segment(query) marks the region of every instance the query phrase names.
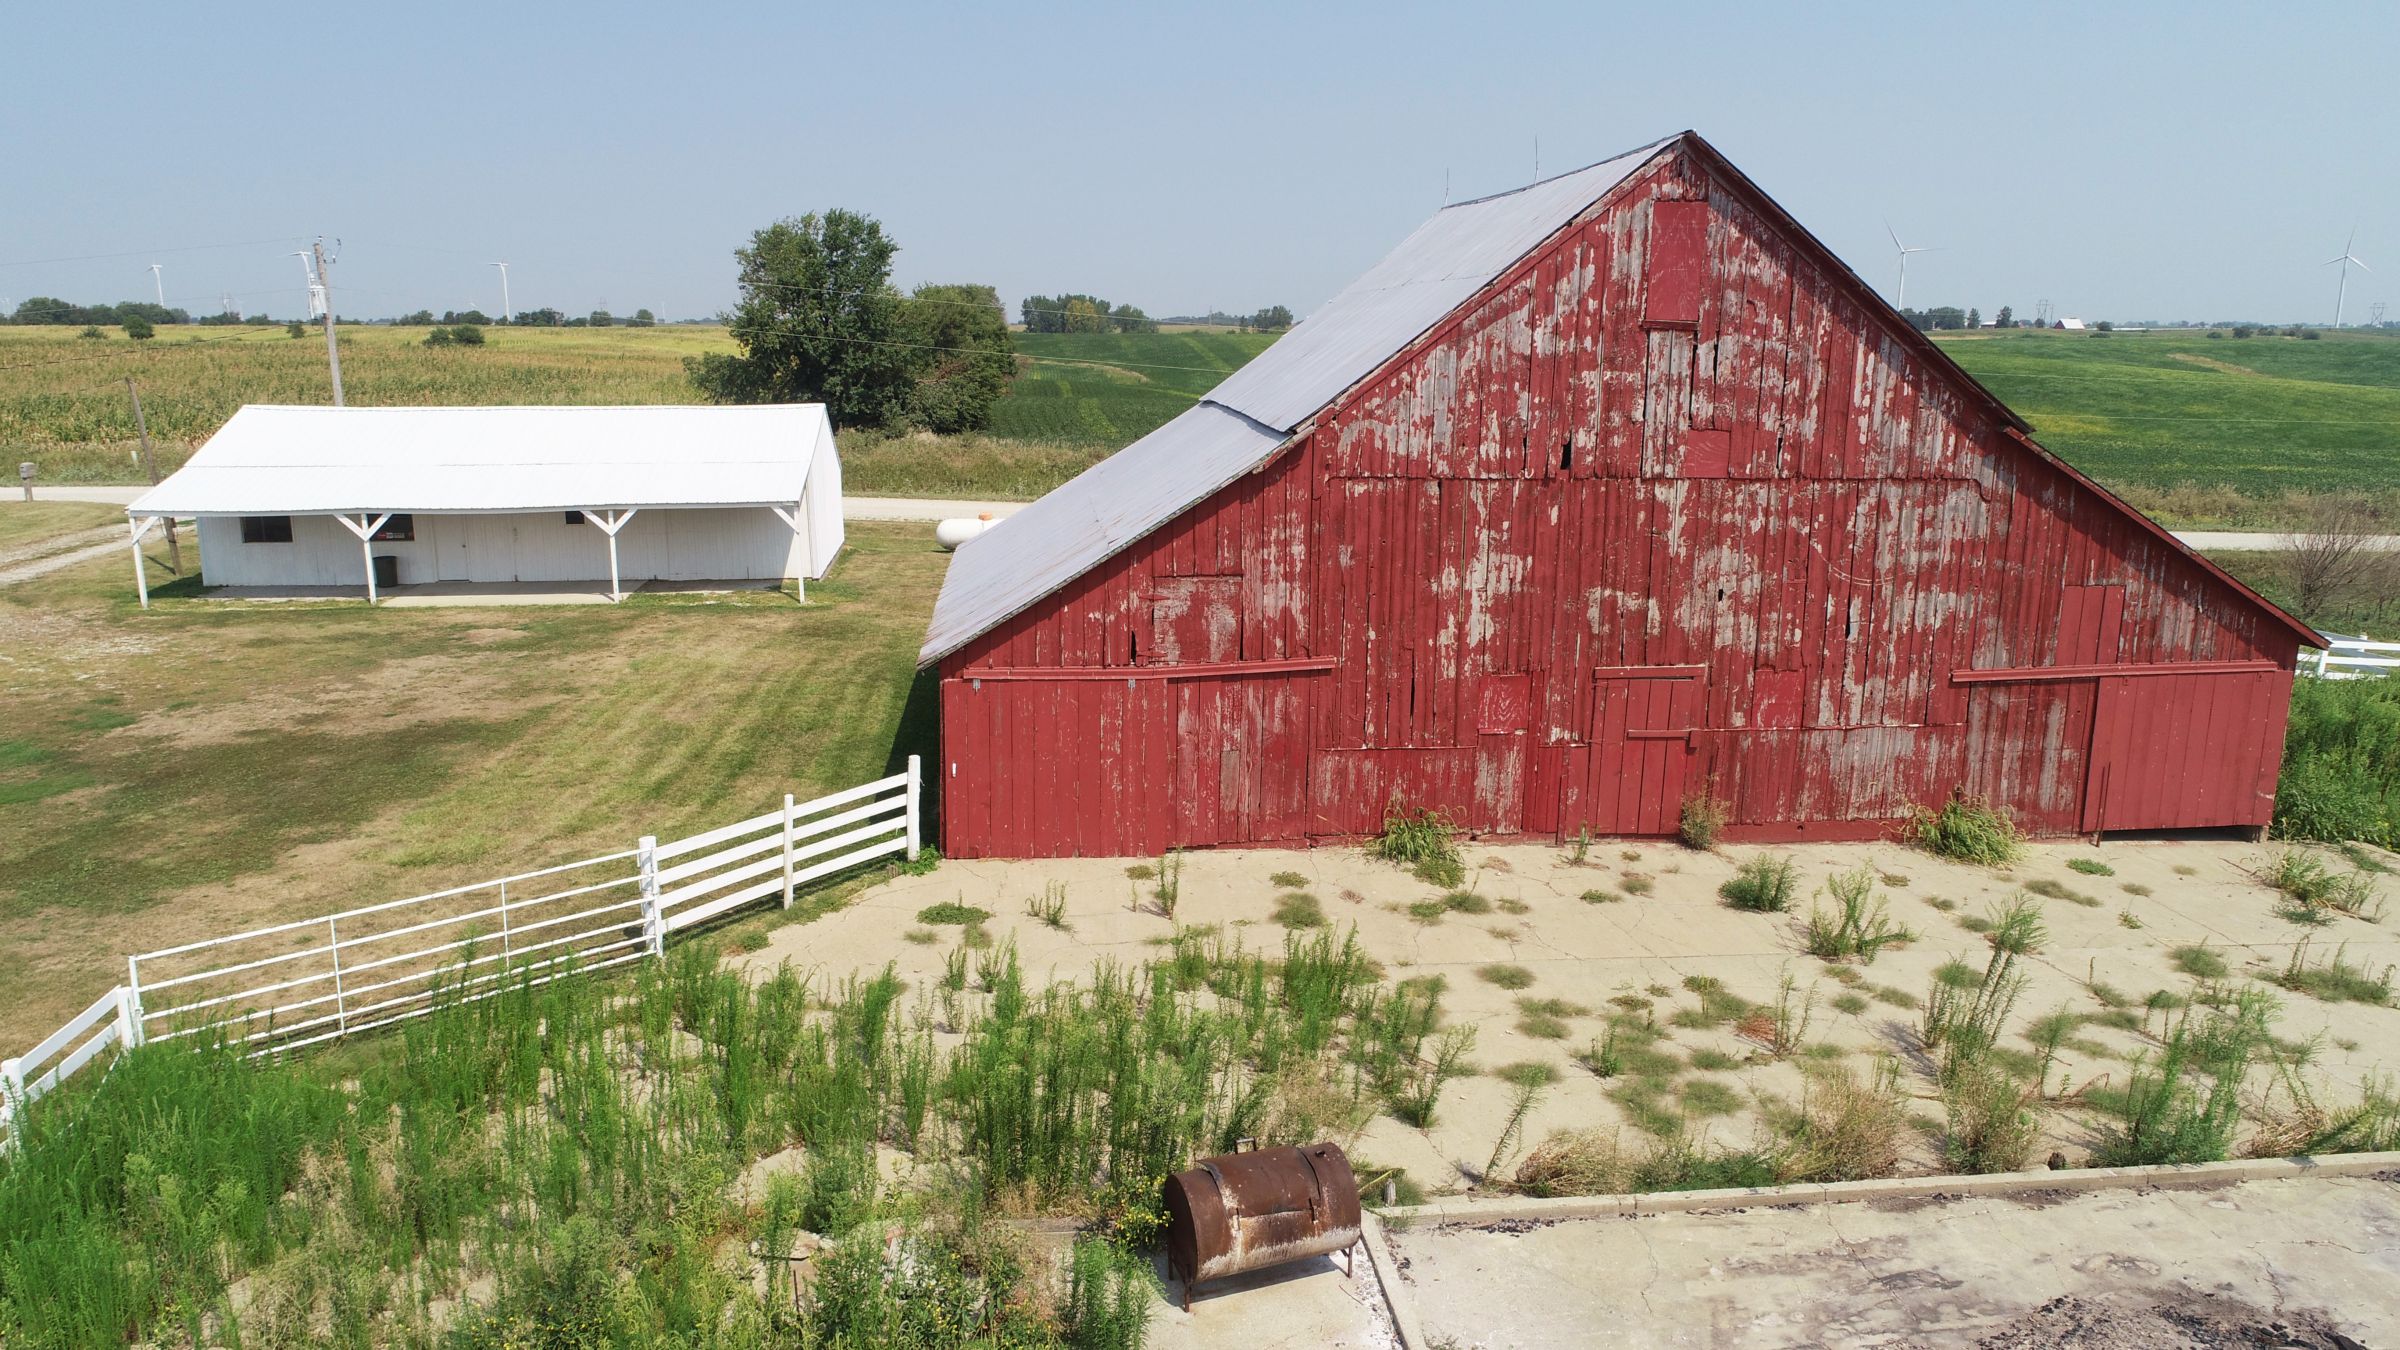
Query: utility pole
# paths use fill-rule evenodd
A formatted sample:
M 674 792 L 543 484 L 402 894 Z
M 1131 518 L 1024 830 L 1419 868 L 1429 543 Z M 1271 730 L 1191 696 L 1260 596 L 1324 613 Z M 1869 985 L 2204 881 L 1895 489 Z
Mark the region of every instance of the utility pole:
M 154 486 L 160 481 L 146 427 L 146 420 L 135 381 L 130 377 L 126 379 L 140 438 L 142 463 L 144 471 Z M 180 552 L 174 517 L 170 514 L 163 519 L 169 548 L 171 569 L 177 576 L 181 576 Z
M 344 392 L 336 336 L 336 323 L 330 287 L 330 265 L 333 260 L 327 257 L 321 236 L 314 244 L 313 249 L 318 286 L 324 297 L 323 325 L 331 375 L 333 403 L 336 407 L 344 406 Z

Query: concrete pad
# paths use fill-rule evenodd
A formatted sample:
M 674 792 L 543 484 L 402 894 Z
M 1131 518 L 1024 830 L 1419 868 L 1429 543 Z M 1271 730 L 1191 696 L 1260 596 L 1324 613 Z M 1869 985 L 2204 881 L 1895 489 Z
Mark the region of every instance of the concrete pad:
M 1349 1252 L 1352 1269 L 1346 1272 L 1340 1256 L 1323 1256 L 1205 1284 L 1198 1290 L 1188 1313 L 1182 1309 L 1182 1285 L 1168 1277 L 1162 1257 L 1157 1271 L 1165 1301 L 1152 1315 L 1146 1344 L 1159 1350 L 1206 1347 L 1210 1350 L 1257 1350 L 1262 1347 L 1364 1347 L 1374 1350 L 1397 1350 L 1401 1344 L 1363 1242 Z
M 1389 1232 L 1387 1246 L 1428 1342 L 1480 1347 L 1658 1346 L 1937 1345 L 2001 1336 L 2008 1345 L 2334 1344 L 2331 1331 L 2377 1346 L 2400 1340 L 2400 1184 L 2383 1177 L 2313 1178 L 2214 1186 L 1770 1207 L 1561 1222 L 1425 1227 Z M 2218 1329 L 2283 1324 L 2284 1333 L 2267 1340 L 2204 1338 L 2195 1322 Z M 2061 1319 L 2119 1334 L 2060 1339 Z
M 2303 937 L 2319 961 L 2346 945 L 2348 960 L 2376 972 L 2400 962 L 2396 925 L 2345 917 L 2322 929 L 2300 929 L 2274 915 L 2280 897 L 2254 876 L 2277 848 L 2235 841 L 2039 842 L 2009 870 L 1956 865 L 1889 842 L 1696 852 L 1664 842 L 1597 841 L 1582 858 L 1552 845 L 1463 843 L 1470 889 L 1492 901 L 1491 912 L 1417 921 L 1406 906 L 1441 893 L 1355 847 L 1188 853 L 1174 918 L 1162 914 L 1155 880 L 1127 876 L 1159 859 L 957 860 L 865 890 L 840 912 L 772 932 L 768 947 L 737 962 L 763 972 L 786 960 L 834 979 L 892 963 L 914 989 L 933 990 L 960 930 L 944 926 L 928 945 L 900 940 L 923 907 L 950 900 L 988 909 L 992 937 L 1016 942 L 1030 982 L 1083 978 L 1103 959 L 1128 967 L 1160 957 L 1177 926 L 1214 925 L 1254 950 L 1280 951 L 1286 933 L 1271 921 L 1281 872 L 1298 873 L 1338 931 L 1350 928 L 1391 979 L 1441 974 L 1445 1022 L 1475 1028 L 1474 1062 L 1488 1070 L 1519 1061 L 1548 1062 L 1561 1074 L 1523 1121 L 1521 1152 L 1561 1129 L 1622 1128 L 1629 1147 L 1643 1143 L 1613 1081 L 1590 1074 L 1573 1057 L 1600 1036 L 1613 999 L 1648 1000 L 1660 1025 L 1697 1007 L 1683 979 L 1705 975 L 1750 1001 L 1773 1001 L 1787 972 L 1815 1007 L 1806 1038 L 1866 1074 L 1883 1055 L 1901 1057 L 1915 1114 L 1937 1123 L 1943 1107 L 1916 1046 L 1919 1010 L 1937 967 L 1956 958 L 1981 969 L 1990 948 L 1959 922 L 2022 893 L 2024 882 L 2052 881 L 2093 902 L 2042 900 L 2050 941 L 2019 967 L 2030 982 L 2010 1028 L 2015 1048 L 2027 1023 L 2056 1008 L 2102 1012 L 2087 981 L 2109 986 L 2135 1008 L 2153 991 L 2191 992 L 2171 950 L 2205 941 L 2246 985 L 2281 971 Z M 1449 1083 L 1428 1129 L 1381 1114 L 1343 1144 L 1363 1169 L 1400 1166 L 1431 1195 L 1476 1189 L 1512 1108 L 1512 1088 L 1482 1073 Z M 1682 1079 L 1730 1087 L 1742 1105 L 1730 1114 L 1690 1117 L 1692 1135 L 1718 1147 L 1746 1147 L 1763 1138 L 1772 1105 L 1802 1098 L 1804 1072 L 1727 1027 L 1671 1026 L 1664 1048 L 1685 1062 Z M 2400 1008 L 2328 1003 L 2274 989 L 2283 1007 L 2276 1034 L 2296 1041 L 2323 1038 L 2305 1074 L 2319 1102 L 2336 1109 L 2400 1060 Z M 1916 939 L 1864 966 L 1835 966 L 1804 954 L 1801 928 L 1825 878 L 1865 863 L 1885 878 L 1878 891 Z M 2048 1076 L 2053 1094 L 2097 1080 L 2121 1085 L 2137 1055 L 2157 1052 L 2153 1035 L 2095 1024 L 2079 1028 Z M 1734 911 L 1716 892 L 1741 861 L 1763 851 L 1791 854 L 1800 872 L 1798 914 Z M 2091 1114 L 2064 1100 L 2045 1112 L 2045 1136 L 2030 1157 L 2037 1164 L 2056 1149 L 2081 1164 L 2099 1143 Z M 1562 1040 L 1523 1031 L 1520 997 L 1563 999 L 1582 1008 Z M 1911 1130 L 1902 1143 L 1901 1176 L 1945 1173 L 1936 1130 Z M 1066 886 L 1066 929 L 1052 929 L 1025 911 L 1051 882 Z M 1478 974 L 1490 964 L 1522 965 L 1535 979 L 1524 991 L 1505 990 Z M 1688 1060 L 1703 1050 L 1731 1058 L 1734 1067 L 1697 1071 Z M 2105 877 L 2070 870 L 2071 859 L 2113 867 Z M 2400 898 L 2400 881 L 2372 879 L 2382 898 Z M 1855 1013 L 1832 1006 L 1853 993 Z

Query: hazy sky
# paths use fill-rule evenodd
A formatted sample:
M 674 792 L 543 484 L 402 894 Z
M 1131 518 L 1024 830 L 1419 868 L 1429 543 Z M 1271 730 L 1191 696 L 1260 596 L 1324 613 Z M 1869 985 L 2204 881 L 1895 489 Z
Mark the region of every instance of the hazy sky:
M 2357 227 L 2349 316 L 2400 296 L 2400 6 L 2015 3 L 1982 5 L 1044 5 L 381 4 L 365 15 L 324 6 L 17 4 L 0 17 L 5 205 L 0 207 L 0 298 L 148 299 L 157 260 L 171 304 L 293 314 L 303 305 L 295 248 L 316 233 L 343 239 L 334 280 L 344 314 L 500 306 L 492 258 L 509 260 L 516 306 L 700 316 L 732 300 L 732 248 L 773 218 L 838 205 L 878 215 L 901 244 L 898 280 L 990 282 L 1011 302 L 1031 291 L 1086 290 L 1160 314 L 1285 304 L 1304 314 L 1367 267 L 1444 200 L 1514 187 L 1556 173 L 1687 127 L 1698 129 L 1888 296 L 1894 266 L 1885 220 L 1911 245 L 1910 301 L 2107 317 L 2331 319 L 2335 255 Z

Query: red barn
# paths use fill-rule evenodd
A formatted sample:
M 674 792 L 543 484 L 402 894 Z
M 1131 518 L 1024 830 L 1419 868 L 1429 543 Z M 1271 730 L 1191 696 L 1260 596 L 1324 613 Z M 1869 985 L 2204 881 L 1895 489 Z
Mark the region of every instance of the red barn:
M 1118 855 L 1371 834 L 1394 796 L 1493 835 L 1667 835 L 1693 793 L 1722 800 L 1733 839 L 1865 837 L 1957 791 L 1991 798 L 2038 834 L 2264 825 L 2269 819 L 2296 650 L 2321 639 L 2035 443 L 2025 426 L 1699 137 L 1688 133 L 1523 190 L 1444 208 L 1373 269 L 1193 408 L 958 551 L 920 657 L 940 670 L 942 847 L 951 856 Z

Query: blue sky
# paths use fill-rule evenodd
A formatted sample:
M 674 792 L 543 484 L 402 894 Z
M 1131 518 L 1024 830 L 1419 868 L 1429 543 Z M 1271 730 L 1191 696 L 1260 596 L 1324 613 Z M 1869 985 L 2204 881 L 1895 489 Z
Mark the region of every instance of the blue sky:
M 8 204 L 0 213 L 0 298 L 52 293 L 83 301 L 147 297 L 156 260 L 172 303 L 294 314 L 303 302 L 292 248 L 318 233 L 344 240 L 334 281 L 345 314 L 499 306 L 493 259 L 508 259 L 516 305 L 702 316 L 732 300 L 730 249 L 773 218 L 839 204 L 879 216 L 900 242 L 899 281 L 987 281 L 1012 302 L 1030 291 L 1087 290 L 1161 314 L 1284 303 L 1303 314 L 1369 265 L 1443 201 L 1512 187 L 1554 173 L 1686 127 L 1698 129 L 1887 295 L 1894 270 L 1886 220 L 1911 244 L 1910 301 L 2110 317 L 2331 319 L 2335 256 L 2353 227 L 2373 274 L 2351 276 L 2350 317 L 2387 298 L 2400 319 L 2400 5 L 1247 5 L 404 5 L 319 7 L 15 5 L 0 22 Z

